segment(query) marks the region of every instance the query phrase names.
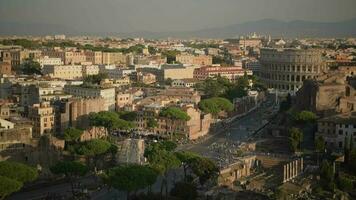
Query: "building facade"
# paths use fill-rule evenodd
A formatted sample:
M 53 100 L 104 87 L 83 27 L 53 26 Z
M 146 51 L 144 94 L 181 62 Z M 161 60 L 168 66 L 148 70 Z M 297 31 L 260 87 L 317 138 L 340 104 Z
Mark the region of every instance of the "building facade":
M 326 66 L 322 59 L 322 53 L 320 50 L 310 49 L 305 50 L 299 49 L 284 49 L 266 48 L 262 48 L 260 60 L 261 64 L 261 71 L 260 75 L 263 82 L 265 82 L 267 87 L 276 89 L 280 91 L 287 92 L 293 94 L 301 88 L 304 80 L 309 79 L 313 79 L 317 77 L 322 71 L 326 70 Z
M 52 106 L 51 106 L 49 102 L 42 102 L 39 104 L 35 104 L 31 107 L 29 109 L 29 115 L 28 113 L 29 118 L 33 121 L 33 137 L 39 137 L 45 134 L 48 134 L 53 132 L 54 128 L 54 110 Z
M 105 110 L 115 110 L 115 89 L 114 87 L 110 87 L 90 86 L 87 87 L 83 86 L 70 85 L 66 85 L 64 88 L 64 92 L 71 95 L 79 97 L 86 97 L 99 98 L 99 97 L 103 98 L 105 102 L 104 104 Z
M 212 66 L 203 66 L 205 67 L 201 67 L 194 70 L 194 74 L 193 77 L 198 80 L 205 80 L 209 78 L 215 78 L 219 76 L 222 77 L 226 78 L 230 81 L 232 82 L 238 79 L 238 77 L 244 76 L 246 72 L 247 75 L 252 75 L 252 71 L 248 70 L 245 70 L 240 67 L 232 67 Z

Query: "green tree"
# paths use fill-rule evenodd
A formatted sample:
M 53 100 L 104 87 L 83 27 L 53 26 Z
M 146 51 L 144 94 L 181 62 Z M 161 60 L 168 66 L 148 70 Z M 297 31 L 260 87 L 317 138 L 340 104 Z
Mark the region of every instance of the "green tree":
M 356 149 L 353 149 L 350 153 L 349 163 L 346 165 L 349 167 L 347 167 L 350 173 L 354 175 L 356 175 Z
M 212 97 L 214 98 L 206 99 L 205 99 L 199 102 L 199 107 L 202 111 L 206 113 L 210 113 L 214 115 L 215 116 L 219 114 L 219 113 L 223 111 L 227 112 L 231 112 L 233 109 L 234 108 L 232 103 L 227 99 L 220 97 Z
M 148 50 L 151 55 L 155 55 L 157 53 L 157 49 L 155 47 L 149 46 L 148 45 Z
M 162 52 L 162 56 L 163 56 L 167 58 L 167 63 L 171 63 L 170 64 L 175 62 L 176 60 L 176 56 L 180 54 L 180 52 L 176 50 L 166 50 L 168 51 L 164 51 Z
M 167 78 L 166 80 L 165 78 L 164 84 L 167 86 L 171 86 L 173 81 L 171 78 Z
M 94 126 L 103 126 L 107 128 L 111 131 L 112 130 L 129 130 L 133 128 L 134 128 L 134 124 L 132 122 L 121 119 L 119 113 L 110 111 L 102 111 L 98 113 L 90 113 L 89 116 L 89 120 L 91 125 Z
M 155 170 L 148 166 L 145 166 L 132 164 L 130 165 L 124 165 L 120 166 L 110 169 L 106 172 L 107 181 L 106 182 L 115 188 L 119 190 L 126 191 L 127 195 L 128 200 L 131 192 L 135 192 L 140 189 L 143 189 L 154 184 L 157 178 L 157 174 Z
M 21 66 L 21 69 L 20 69 L 23 74 L 30 75 L 42 75 L 41 68 L 40 64 L 32 59 L 29 58 L 28 60 L 27 58 Z
M 21 163 L 9 161 L 1 161 L 0 164 L 0 176 L 3 176 L 17 181 L 23 183 L 31 182 L 37 179 L 38 175 L 38 173 L 36 169 L 34 168 Z
M 153 129 L 157 127 L 158 125 L 158 123 L 156 119 L 152 117 L 150 117 L 149 119 L 148 117 L 147 123 L 147 127 L 152 130 Z
M 91 84 L 95 84 L 99 85 L 101 81 L 108 78 L 108 75 L 105 73 L 98 73 L 100 74 L 86 76 L 84 79 L 84 82 L 87 83 Z
M 80 155 L 83 155 L 87 157 L 89 162 L 89 159 L 93 159 L 95 170 L 97 169 L 98 161 L 101 158 L 107 153 L 111 153 L 110 150 L 112 150 L 112 145 L 110 142 L 100 139 L 92 139 L 94 140 L 87 141 L 81 144 L 76 148 L 76 152 Z
M 351 180 L 347 178 L 342 176 L 338 176 L 337 183 L 338 188 L 343 191 L 348 192 L 346 191 L 351 191 L 353 188 L 353 184 L 352 180 Z
M 70 182 L 72 191 L 72 194 L 75 195 L 74 188 L 75 179 L 76 179 L 83 176 L 87 174 L 88 170 L 87 166 L 79 162 L 75 161 L 61 161 L 57 163 L 54 166 L 50 167 L 51 172 L 54 174 L 60 175 L 64 175 L 69 182 Z
M 315 149 L 317 153 L 317 158 L 318 156 L 317 160 L 318 166 L 319 164 L 319 154 L 324 152 L 325 150 L 325 141 L 323 137 L 322 136 L 318 136 L 315 140 L 314 143 L 315 141 Z
M 149 146 L 145 149 L 145 156 L 149 162 L 150 166 L 156 170 L 161 176 L 162 174 L 161 191 L 161 197 L 163 193 L 163 188 L 165 185 L 166 193 L 167 196 L 168 192 L 168 171 L 175 168 L 179 167 L 181 163 L 180 161 L 175 155 L 172 151 L 174 150 L 172 144 L 173 143 L 165 143 L 159 142 L 161 143 L 154 143 Z
M 137 112 L 132 111 L 134 112 L 122 111 L 124 112 L 118 112 L 121 119 L 132 122 L 133 121 L 135 121 L 137 117 Z
M 66 129 L 64 133 L 64 140 L 67 142 L 72 143 L 79 142 L 80 138 L 83 133 L 83 131 L 82 130 L 71 127 L 67 129 Z
M 13 179 L 7 178 L 9 177 L 0 176 L 0 199 L 2 200 L 4 199 L 11 194 L 15 192 L 20 190 L 22 188 L 23 184 L 23 183 L 20 182 Z
M 197 154 L 192 152 L 184 151 L 180 151 L 182 152 L 176 152 L 175 154 L 179 160 L 180 160 L 183 165 L 184 174 L 184 178 L 186 181 L 187 175 L 187 171 L 190 165 L 193 160 L 194 159 L 198 157 L 201 157 Z
M 208 98 L 214 97 L 223 96 L 228 89 L 230 85 L 224 85 L 225 81 L 221 81 L 225 78 L 221 78 L 217 77 L 216 79 L 210 78 L 209 78 L 204 81 L 200 83 L 197 83 L 195 87 L 200 91 L 203 92 L 205 97 Z
M 299 150 L 301 150 L 301 144 L 303 140 L 303 132 L 299 129 L 294 127 L 289 130 L 290 137 L 289 137 L 291 145 L 291 148 L 293 152 L 295 152 Z
M 190 120 L 190 116 L 185 112 L 179 108 L 175 107 L 169 107 L 164 109 L 158 114 L 162 117 L 168 118 L 174 120 L 181 120 L 188 121 Z
M 179 108 L 175 107 L 169 107 L 160 111 L 159 115 L 162 117 L 167 118 L 171 123 L 171 127 L 169 132 L 168 123 L 165 125 L 167 126 L 166 129 L 168 133 L 169 135 L 170 133 L 170 137 L 172 140 L 173 132 L 176 130 L 172 130 L 173 124 L 175 120 L 189 121 L 190 120 L 190 116 L 185 112 Z
M 300 123 L 310 123 L 315 122 L 317 118 L 315 114 L 313 112 L 307 111 L 303 111 L 299 112 L 295 117 L 295 120 Z
M 344 161 L 345 165 L 348 165 L 350 160 L 350 155 L 351 151 L 349 147 L 350 147 L 349 143 L 350 145 L 349 139 L 346 135 L 345 137 L 344 140 Z
M 218 177 L 219 170 L 215 163 L 211 160 L 207 158 L 201 157 L 194 157 L 190 162 L 190 166 L 194 174 L 199 177 L 199 181 L 201 185 L 205 184 L 208 180 L 215 179 Z
M 329 162 L 325 160 L 324 160 L 321 165 L 320 170 L 320 176 L 321 178 L 320 182 L 322 186 L 324 189 L 333 191 L 335 187 L 334 179 L 334 175 L 333 168 Z

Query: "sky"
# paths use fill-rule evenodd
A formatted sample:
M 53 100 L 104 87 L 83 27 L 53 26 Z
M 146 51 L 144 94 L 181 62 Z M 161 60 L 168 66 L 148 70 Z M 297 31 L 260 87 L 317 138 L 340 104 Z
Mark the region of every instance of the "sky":
M 292 20 L 302 20 L 324 22 L 330 22 L 339 21 L 356 18 L 356 0 L 0 0 L 0 22 L 9 22 L 35 24 L 51 24 L 65 26 L 79 31 L 90 32 L 114 32 L 123 33 L 141 31 L 161 32 L 166 31 L 185 31 L 196 30 L 219 27 L 263 19 Z

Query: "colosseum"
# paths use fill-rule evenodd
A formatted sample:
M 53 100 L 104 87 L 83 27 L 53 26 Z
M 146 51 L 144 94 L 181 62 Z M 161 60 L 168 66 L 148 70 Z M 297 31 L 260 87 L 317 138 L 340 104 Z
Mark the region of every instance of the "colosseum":
M 276 89 L 282 92 L 287 92 L 294 95 L 297 90 L 301 87 L 305 79 L 312 79 L 325 70 L 326 66 L 322 58 L 322 54 L 320 50 L 314 49 L 295 49 L 287 48 L 283 49 L 269 48 L 262 48 L 260 60 L 262 68 L 261 69 L 261 79 L 265 82 L 267 87 Z

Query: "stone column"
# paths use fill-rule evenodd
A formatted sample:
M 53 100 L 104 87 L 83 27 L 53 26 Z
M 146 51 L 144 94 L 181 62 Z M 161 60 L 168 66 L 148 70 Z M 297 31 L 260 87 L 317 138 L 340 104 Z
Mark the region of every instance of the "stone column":
M 285 166 L 284 164 L 283 169 L 283 183 L 286 182 L 287 176 L 286 164 Z
M 305 171 L 304 170 L 304 168 L 303 157 L 301 157 L 301 172 Z
M 286 181 L 290 180 L 289 179 L 290 174 L 289 167 L 289 163 L 287 163 L 286 166 Z

